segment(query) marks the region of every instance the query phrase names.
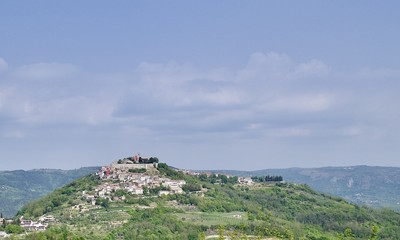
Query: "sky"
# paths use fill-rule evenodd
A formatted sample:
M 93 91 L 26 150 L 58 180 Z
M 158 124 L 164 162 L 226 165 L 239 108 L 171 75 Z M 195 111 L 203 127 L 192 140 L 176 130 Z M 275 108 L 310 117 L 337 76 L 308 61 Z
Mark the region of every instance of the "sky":
M 399 1 L 284 1 L 212 1 L 93 1 L 34 1 L 0 1 L 0 170 L 51 168 L 71 169 L 80 167 L 106 165 L 118 159 L 139 153 L 143 156 L 154 156 L 172 166 L 189 169 L 223 169 L 252 170 L 274 168 L 364 165 L 400 167 L 400 60 Z

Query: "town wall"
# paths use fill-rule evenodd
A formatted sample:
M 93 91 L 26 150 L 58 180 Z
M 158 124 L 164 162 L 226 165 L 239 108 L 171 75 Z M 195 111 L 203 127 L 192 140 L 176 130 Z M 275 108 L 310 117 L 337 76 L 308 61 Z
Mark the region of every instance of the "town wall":
M 147 164 L 123 164 L 113 163 L 111 166 L 112 168 L 117 169 L 123 170 L 136 169 L 143 169 L 141 168 L 148 169 L 153 168 L 155 167 L 153 163 Z

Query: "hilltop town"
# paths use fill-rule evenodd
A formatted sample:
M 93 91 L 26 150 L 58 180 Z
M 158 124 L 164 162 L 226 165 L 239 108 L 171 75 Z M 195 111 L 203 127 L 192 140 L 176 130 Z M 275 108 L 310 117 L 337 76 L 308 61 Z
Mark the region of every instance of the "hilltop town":
M 120 200 L 117 198 L 113 197 L 113 193 L 119 190 L 123 190 L 134 195 L 143 195 L 147 191 L 157 189 L 158 195 L 177 194 L 183 193 L 182 186 L 186 184 L 185 180 L 173 180 L 169 178 L 159 176 L 157 168 L 158 164 L 158 158 L 143 158 L 136 155 L 132 157 L 121 159 L 113 163 L 109 166 L 103 166 L 97 174 L 103 182 L 95 189 L 93 195 L 86 193 L 82 193 L 87 199 L 94 200 L 97 198 L 105 198 L 111 200 Z
M 17 220 L 8 220 L 6 232 L 0 230 L 0 237 L 4 237 L 8 236 L 7 232 L 17 233 L 43 231 L 47 230 L 49 226 L 59 225 L 64 221 L 73 221 L 73 219 L 81 217 L 85 214 L 103 209 L 107 209 L 110 205 L 131 203 L 140 200 L 172 195 L 170 199 L 174 199 L 174 196 L 184 194 L 194 194 L 203 198 L 208 189 L 203 187 L 198 181 L 208 182 L 213 185 L 236 184 L 249 186 L 260 180 L 260 178 L 242 177 L 239 178 L 235 176 L 208 172 L 197 172 L 189 170 L 184 170 L 172 169 L 164 163 L 160 163 L 158 157 L 141 157 L 139 154 L 132 157 L 126 157 L 115 161 L 108 165 L 102 167 L 90 177 L 89 183 L 94 185 L 84 187 L 79 190 L 74 187 L 77 183 L 73 183 L 60 193 L 68 195 L 70 199 L 67 204 L 62 205 L 61 197 L 57 197 L 50 202 L 53 207 L 64 205 L 63 214 L 51 215 L 49 210 L 44 210 L 41 212 L 33 212 L 19 216 Z M 109 221 L 111 225 L 120 226 L 128 221 L 122 220 Z M 154 201 L 150 206 L 139 204 L 136 206 L 141 209 L 146 208 L 153 208 L 157 206 Z M 184 179 L 193 179 L 189 183 Z M 195 206 L 187 206 L 192 209 Z M 241 214 L 235 216 L 241 218 Z M 16 229 L 10 229 L 11 225 Z M 5 222 L 5 219 L 0 219 Z
M 160 196 L 172 194 L 183 194 L 183 187 L 187 182 L 182 179 L 172 179 L 160 175 L 158 168 L 159 161 L 157 157 L 153 157 L 147 158 L 137 155 L 124 158 L 115 161 L 109 165 L 101 167 L 100 171 L 94 174 L 99 178 L 100 182 L 95 188 L 89 191 L 85 190 L 81 191 L 76 198 L 84 200 L 70 207 L 69 213 L 71 217 L 76 213 L 82 213 L 87 212 L 91 209 L 95 209 L 100 207 L 104 207 L 106 202 L 113 202 L 124 201 L 126 194 L 139 197 L 146 194 Z M 53 215 L 43 215 L 35 221 L 29 218 L 19 217 L 18 222 L 22 230 L 27 231 L 43 231 L 47 229 L 49 225 L 58 223 Z M 4 232 L 0 232 L 0 237 L 5 237 L 8 235 Z M 13 220 L 8 220 L 11 225 Z M 2 223 L 6 219 L 0 219 Z

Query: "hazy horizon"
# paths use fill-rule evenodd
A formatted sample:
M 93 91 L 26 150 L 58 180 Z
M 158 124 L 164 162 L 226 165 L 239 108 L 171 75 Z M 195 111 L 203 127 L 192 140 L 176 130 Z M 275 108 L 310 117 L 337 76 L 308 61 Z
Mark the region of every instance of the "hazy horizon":
M 155 156 L 173 166 L 189 169 L 222 169 L 247 170 L 275 168 L 368 165 L 400 167 L 398 159 L 400 155 L 400 109 L 396 103 L 400 102 L 400 60 L 399 1 L 378 2 L 369 0 L 352 2 L 303 1 L 299 2 L 279 1 L 200 1 L 137 2 L 59 1 L 5 1 L 0 4 L 0 125 L 0 170 L 45 168 L 70 169 L 86 166 L 99 166 L 140 152 L 144 156 Z
M 300 167 L 302 166 L 297 167 L 295 166 L 291 167 L 279 168 L 271 168 L 249 169 L 232 169 L 228 168 L 214 169 L 199 169 L 181 168 L 178 166 L 172 166 L 171 164 L 171 167 L 175 167 L 179 169 L 198 171 L 243 171 L 248 172 L 264 170 L 274 170 L 295 169 L 311 169 L 332 168 L 343 168 L 362 167 L 383 168 L 400 168 L 400 167 L 393 166 L 373 165 L 355 165 L 329 166 L 305 167 Z M 73 168 L 44 168 L 22 169 L 8 169 L 0 170 L 0 172 L 15 171 L 30 171 L 51 170 L 60 170 L 64 171 L 75 170 L 82 168 L 92 168 L 106 166 L 110 164 L 104 164 L 106 165 L 92 166 L 84 166 Z

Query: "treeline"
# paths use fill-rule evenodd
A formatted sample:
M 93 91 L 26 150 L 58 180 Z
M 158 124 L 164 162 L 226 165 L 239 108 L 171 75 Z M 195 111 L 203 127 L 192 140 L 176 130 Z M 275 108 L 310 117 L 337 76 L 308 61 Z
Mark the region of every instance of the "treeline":
M 269 175 L 265 176 L 254 176 L 250 178 L 255 182 L 281 182 L 283 181 L 283 177 L 281 176 L 272 176 Z
M 167 164 L 163 163 L 159 163 L 157 168 L 161 175 L 167 176 L 168 177 L 174 180 L 186 179 L 185 178 L 186 175 L 181 172 L 176 171 L 169 167 Z
M 222 174 L 213 174 L 209 175 L 205 174 L 201 174 L 197 177 L 202 181 L 207 182 L 214 184 L 216 183 L 229 184 L 234 184 L 238 183 L 238 177 L 236 176 L 229 176 Z

